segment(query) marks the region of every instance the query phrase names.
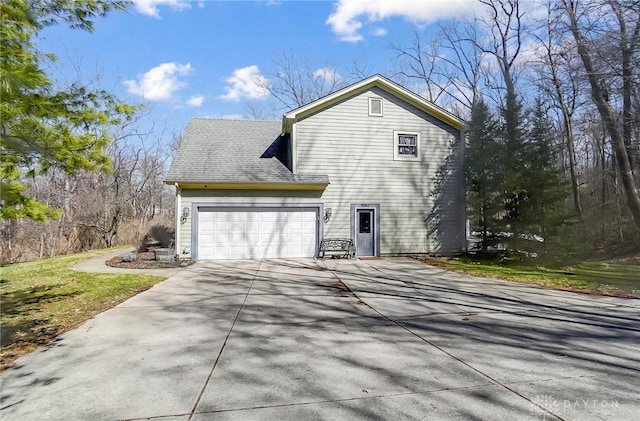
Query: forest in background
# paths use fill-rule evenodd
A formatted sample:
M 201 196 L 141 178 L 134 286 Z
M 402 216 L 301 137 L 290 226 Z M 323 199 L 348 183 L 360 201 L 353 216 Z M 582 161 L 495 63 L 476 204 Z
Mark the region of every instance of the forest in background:
M 389 46 L 397 53 L 389 78 L 469 121 L 466 174 L 470 225 L 482 252 L 506 247 L 520 257 L 547 255 L 561 262 L 601 253 L 611 257 L 640 249 L 640 0 L 550 0 L 534 13 L 525 13 L 518 0 L 478 0 L 485 8 L 483 16 L 444 24 L 437 36 L 425 39 L 418 29 L 410 41 Z M 60 22 L 82 30 L 91 30 L 90 20 L 127 5 L 123 2 L 55 2 L 57 9 L 41 5 L 32 21 L 21 13 L 18 0 L 2 3 L 3 22 L 2 37 L 2 167 L 1 262 L 8 263 L 120 244 L 137 244 L 155 226 L 173 226 L 173 188 L 161 183 L 180 137 L 155 129 L 139 131 L 137 123 L 145 108 L 126 106 L 102 92 L 76 86 L 56 87 L 37 66 L 43 55 L 30 42 L 44 26 L 57 23 L 60 16 L 73 17 Z M 271 95 L 270 102 L 246 104 L 252 118 L 269 118 L 323 96 L 373 73 L 362 61 L 345 70 L 328 66 L 334 77 L 318 78 L 309 62 L 285 52 L 274 63 L 274 72 L 264 82 Z M 23 105 L 41 100 L 45 92 L 58 107 L 39 112 Z M 89 113 L 81 122 L 70 117 L 81 112 Z M 76 101 L 89 95 L 90 100 L 83 108 Z M 70 159 L 65 150 L 83 158 Z M 24 71 L 36 72 L 25 78 Z

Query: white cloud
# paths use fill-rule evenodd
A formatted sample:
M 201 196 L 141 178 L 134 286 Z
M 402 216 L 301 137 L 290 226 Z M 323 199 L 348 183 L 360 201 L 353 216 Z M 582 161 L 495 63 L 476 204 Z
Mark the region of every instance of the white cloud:
M 204 103 L 205 97 L 202 95 L 191 96 L 187 101 L 187 105 L 194 107 L 199 107 Z
M 546 52 L 542 43 L 535 39 L 530 39 L 523 42 L 520 49 L 518 57 L 518 62 L 524 66 L 529 66 L 530 64 L 538 62 L 542 60 L 546 57 Z
M 355 42 L 363 40 L 360 31 L 365 23 L 377 22 L 390 17 L 402 17 L 417 24 L 427 24 L 441 19 L 470 14 L 479 9 L 481 4 L 474 0 L 431 0 L 427 1 L 405 0 L 339 0 L 333 12 L 328 18 L 326 22 L 342 41 Z
M 191 7 L 188 0 L 132 0 L 134 6 L 137 11 L 143 14 L 157 18 L 161 18 L 160 17 L 158 6 L 167 6 L 173 9 L 178 11 L 190 8 Z
M 327 83 L 331 84 L 336 83 L 338 84 L 342 82 L 342 78 L 337 72 L 335 67 L 325 67 L 314 70 L 313 77 L 316 78 L 321 78 Z
M 225 119 L 236 120 L 247 119 L 241 114 L 228 114 L 227 115 L 223 115 L 219 118 Z
M 234 70 L 233 74 L 225 80 L 228 85 L 225 89 L 227 93 L 219 97 L 225 100 L 238 101 L 241 99 L 259 99 L 264 98 L 270 94 L 268 89 L 269 83 L 268 79 L 260 74 L 260 69 L 255 65 Z
M 128 92 L 142 97 L 148 100 L 155 101 L 167 100 L 171 98 L 174 92 L 186 86 L 185 82 L 179 80 L 179 76 L 187 76 L 192 70 L 190 63 L 184 64 L 170 62 L 161 64 L 151 69 L 139 77 L 138 81 L 132 80 L 126 80 L 122 83 L 128 88 Z
M 379 27 L 372 29 L 372 35 L 377 36 L 386 36 L 388 32 L 386 28 Z
M 244 115 L 240 114 L 225 114 L 221 115 L 217 114 L 207 114 L 199 116 L 200 118 L 219 119 L 240 120 L 247 119 Z

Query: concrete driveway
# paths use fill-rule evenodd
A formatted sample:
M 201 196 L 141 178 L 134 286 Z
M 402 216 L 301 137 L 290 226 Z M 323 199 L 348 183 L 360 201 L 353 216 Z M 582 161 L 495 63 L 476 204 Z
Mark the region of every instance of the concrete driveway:
M 639 419 L 640 407 L 640 301 L 577 294 L 453 274 L 407 259 L 314 261 L 303 260 L 198 262 L 149 290 L 100 315 L 46 347 L 19 360 L 17 366 L 3 373 L 0 416 L 2 420 L 83 419 L 241 420 L 260 419 L 386 419 L 621 420 Z

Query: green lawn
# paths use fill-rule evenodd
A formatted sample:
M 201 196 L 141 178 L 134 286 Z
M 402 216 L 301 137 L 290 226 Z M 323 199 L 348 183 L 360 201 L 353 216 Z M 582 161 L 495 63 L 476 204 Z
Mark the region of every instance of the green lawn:
M 564 289 L 583 292 L 640 298 L 640 266 L 637 261 L 625 263 L 590 262 L 586 261 L 576 265 L 560 269 L 553 269 L 521 263 L 511 263 L 504 265 L 488 260 L 475 260 L 471 257 L 451 259 L 429 259 L 428 263 L 458 272 L 519 282 L 531 283 L 552 288 Z
M 76 272 L 68 268 L 89 258 L 106 254 L 115 249 L 95 251 L 40 260 L 31 262 L 0 266 L 0 337 L 1 341 L 0 356 L 0 369 L 4 369 L 18 357 L 49 341 L 59 334 L 75 327 L 88 319 L 149 288 L 165 278 L 140 274 L 99 274 Z

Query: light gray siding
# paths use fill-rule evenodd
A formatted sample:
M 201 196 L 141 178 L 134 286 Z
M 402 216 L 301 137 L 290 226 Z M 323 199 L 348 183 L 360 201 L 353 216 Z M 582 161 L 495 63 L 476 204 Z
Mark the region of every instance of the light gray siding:
M 257 206 L 262 204 L 301 205 L 317 204 L 332 210 L 331 218 L 322 224 L 321 238 L 352 238 L 353 204 L 379 205 L 379 255 L 417 253 L 456 253 L 465 248 L 465 214 L 460 131 L 382 89 L 375 87 L 367 91 L 348 97 L 342 101 L 296 122 L 292 130 L 293 168 L 296 174 L 315 174 L 328 175 L 330 183 L 324 191 L 182 190 L 180 207 L 190 207 L 191 215 L 178 229 L 177 249 L 180 254 L 185 246 L 196 247 L 192 242 L 191 222 L 195 215 L 194 204 L 205 203 Z M 394 130 L 420 133 L 420 161 L 394 160 Z M 383 98 L 383 116 L 369 116 L 369 97 Z
M 332 208 L 332 219 L 325 224 L 325 237 L 350 237 L 351 203 L 380 204 L 380 254 L 435 252 L 446 253 L 460 251 L 464 246 L 464 195 L 459 147 L 460 131 L 445 124 L 426 113 L 379 88 L 373 88 L 295 123 L 295 168 L 298 173 L 327 174 L 331 182 L 321 197 L 326 207 Z M 394 131 L 420 132 L 420 161 L 394 161 Z M 382 97 L 384 102 L 382 117 L 369 116 L 369 97 Z M 444 175 L 441 182 L 436 181 L 438 174 Z

